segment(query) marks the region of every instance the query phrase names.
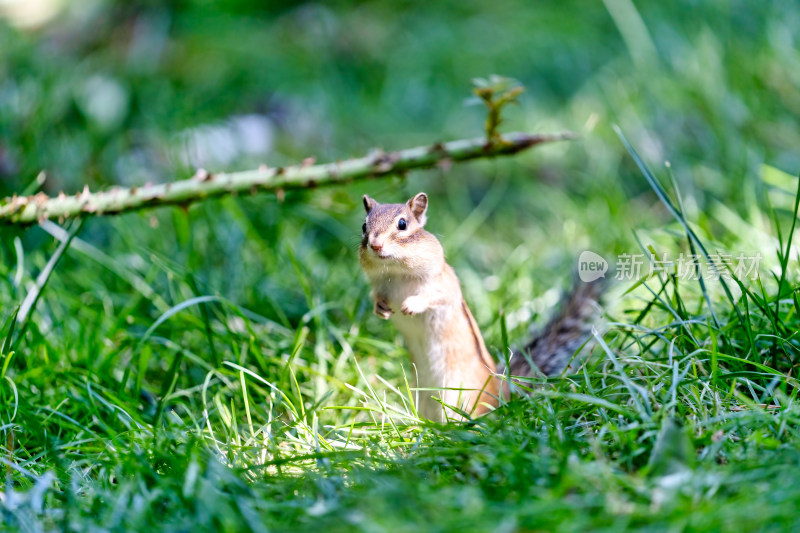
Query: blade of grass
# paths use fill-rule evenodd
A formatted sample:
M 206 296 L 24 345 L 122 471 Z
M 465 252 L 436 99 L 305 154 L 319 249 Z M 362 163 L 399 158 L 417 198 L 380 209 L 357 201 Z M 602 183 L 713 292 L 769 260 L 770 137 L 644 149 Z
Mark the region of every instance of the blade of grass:
M 12 346 L 17 348 L 23 339 L 32 313 L 41 296 L 46 285 L 63 255 L 69 247 L 72 240 L 80 231 L 86 219 L 78 219 L 69 233 L 67 239 L 61 242 L 54 253 L 38 276 L 34 285 L 29 291 L 19 308 L 17 313 L 18 333 L 17 337 Z
M 689 237 L 700 250 L 711 268 L 716 268 L 710 258 L 710 256 L 702 242 L 690 226 L 683 213 L 674 206 L 661 185 L 629 142 L 618 126 L 614 125 L 614 129 L 621 140 L 624 146 L 656 194 L 667 209 L 682 226 Z M 700 284 L 708 307 L 714 321 L 715 327 L 720 328 L 720 324 L 712 305 L 704 284 L 700 276 Z M 741 322 L 742 318 L 731 292 L 726 282 L 720 277 L 719 281 Z

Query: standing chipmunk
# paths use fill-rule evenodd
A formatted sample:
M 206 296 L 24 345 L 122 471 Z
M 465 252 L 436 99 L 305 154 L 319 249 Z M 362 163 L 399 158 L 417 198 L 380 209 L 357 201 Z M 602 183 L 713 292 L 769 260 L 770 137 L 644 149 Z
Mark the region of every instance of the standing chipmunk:
M 404 204 L 380 204 L 365 194 L 363 201 L 367 216 L 362 228 L 362 237 L 359 253 L 360 265 L 371 283 L 375 314 L 384 320 L 391 319 L 404 338 L 418 375 L 419 388 L 435 390 L 421 394 L 419 413 L 428 418 L 441 420 L 444 416 L 462 418 L 451 409 L 444 410 L 431 395 L 441 391 L 441 401 L 473 416 L 484 414 L 497 406 L 501 389 L 507 398 L 508 382 L 497 375 L 496 365 L 486 347 L 479 329 L 463 297 L 459 281 L 452 267 L 446 263 L 442 246 L 436 237 L 425 230 L 428 196 L 421 192 Z M 561 312 L 553 318 L 543 331 L 524 347 L 524 353 L 512 355 L 509 371 L 512 376 L 531 376 L 535 369 L 549 375 L 560 373 L 574 354 L 589 338 L 590 322 L 595 310 L 594 302 L 600 295 L 601 285 L 597 283 L 578 284 L 563 303 Z

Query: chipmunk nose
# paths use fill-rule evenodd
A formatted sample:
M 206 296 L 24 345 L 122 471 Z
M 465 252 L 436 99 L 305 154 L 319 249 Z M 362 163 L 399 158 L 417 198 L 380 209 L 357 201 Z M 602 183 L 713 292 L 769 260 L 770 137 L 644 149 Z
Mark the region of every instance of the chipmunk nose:
M 368 240 L 368 245 L 374 252 L 379 253 L 381 252 L 384 246 L 384 240 L 379 235 L 375 234 L 370 234 Z

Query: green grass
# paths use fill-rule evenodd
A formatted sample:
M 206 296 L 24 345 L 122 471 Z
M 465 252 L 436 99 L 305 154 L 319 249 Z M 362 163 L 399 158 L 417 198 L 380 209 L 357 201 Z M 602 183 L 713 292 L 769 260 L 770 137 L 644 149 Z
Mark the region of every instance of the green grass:
M 485 114 L 479 107 L 464 107 L 470 78 L 496 72 L 520 79 L 529 89 L 505 114 L 504 130 L 578 131 L 580 140 L 536 149 L 511 160 L 484 161 L 382 181 L 268 197 L 230 198 L 179 209 L 88 220 L 81 226 L 0 229 L 0 469 L 0 524 L 11 530 L 439 531 L 614 530 L 789 530 L 797 527 L 800 410 L 796 406 L 799 308 L 796 233 L 800 130 L 796 47 L 793 36 L 800 14 L 791 2 L 686 5 L 610 2 L 614 17 L 600 4 L 443 2 L 424 8 L 413 3 L 261 8 L 244 0 L 213 3 L 197 1 L 169 9 L 109 2 L 80 23 L 66 16 L 50 30 L 28 34 L 0 25 L 0 193 L 20 193 L 46 168 L 46 192 L 171 179 L 192 174 L 179 156 L 180 130 L 224 123 L 232 116 L 260 112 L 273 123 L 272 150 L 209 164 L 209 171 L 292 162 L 314 154 L 318 161 L 478 134 Z M 356 268 L 362 194 L 397 202 L 422 189 L 430 194 L 429 228 L 440 237 L 492 352 L 501 360 L 504 318 L 512 344 L 524 343 L 530 323 L 541 324 L 570 278 L 579 252 L 680 254 L 761 253 L 759 280 L 691 281 L 664 273 L 615 285 L 608 297 L 601 339 L 576 374 L 537 382 L 532 396 L 515 398 L 490 415 L 466 424 L 433 424 L 415 416 L 413 375 L 397 331 L 371 314 L 367 284 Z M 119 122 L 100 122 L 80 97 L 91 74 L 101 74 L 123 87 L 127 101 Z M 170 41 L 162 51 L 139 54 L 131 44 L 136 21 L 152 43 L 166 20 Z M 14 316 L 49 264 L 54 268 L 25 321 Z M 75 229 L 69 248 L 58 246 Z

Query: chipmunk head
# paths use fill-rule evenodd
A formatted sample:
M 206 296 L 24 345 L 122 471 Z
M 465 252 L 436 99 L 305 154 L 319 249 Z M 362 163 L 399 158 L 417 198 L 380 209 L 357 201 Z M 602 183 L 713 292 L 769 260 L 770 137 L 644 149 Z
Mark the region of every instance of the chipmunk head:
M 431 234 L 424 230 L 428 200 L 427 194 L 420 192 L 403 204 L 380 204 L 365 194 L 363 201 L 367 216 L 362 228 L 362 239 L 360 249 L 361 264 L 365 271 L 373 269 L 387 270 L 389 266 L 397 267 L 413 274 L 416 270 L 439 264 L 443 259 L 442 249 L 437 239 Z

